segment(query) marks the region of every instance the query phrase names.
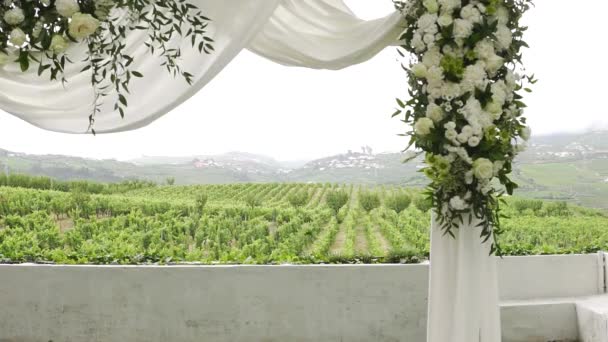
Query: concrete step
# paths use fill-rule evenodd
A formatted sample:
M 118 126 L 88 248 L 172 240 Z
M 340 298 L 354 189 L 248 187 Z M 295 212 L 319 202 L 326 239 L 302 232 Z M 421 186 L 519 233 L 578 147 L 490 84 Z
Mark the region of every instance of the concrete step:
M 502 342 L 571 342 L 578 341 L 579 332 L 577 322 L 576 307 L 575 303 L 581 298 L 567 297 L 569 298 L 556 298 L 532 300 L 502 301 L 501 306 L 502 336 Z
M 576 307 L 580 337 L 580 342 L 608 342 L 608 295 L 604 295 L 600 296 L 596 296 L 581 300 L 576 301 Z

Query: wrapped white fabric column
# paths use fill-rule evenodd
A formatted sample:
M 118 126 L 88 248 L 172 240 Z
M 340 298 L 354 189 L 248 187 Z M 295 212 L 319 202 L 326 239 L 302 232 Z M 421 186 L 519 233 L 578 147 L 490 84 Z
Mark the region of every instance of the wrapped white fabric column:
M 314 68 L 337 69 L 362 62 L 372 57 L 385 47 L 396 42 L 400 31 L 400 14 L 396 12 L 382 19 L 367 21 L 359 20 L 341 0 L 190 0 L 213 20 L 209 32 L 215 41 L 215 52 L 210 55 L 202 55 L 185 40 L 175 44 L 181 44 L 182 51 L 181 66 L 193 75 L 193 85 L 189 86 L 183 79 L 175 79 L 159 66 L 161 61 L 156 56 L 150 56 L 145 44 L 146 32 L 134 32 L 128 36 L 129 53 L 136 58 L 132 69 L 143 73 L 145 78 L 131 80 L 129 103 L 124 120 L 113 109 L 113 101 L 109 100 L 102 106 L 102 111 L 96 115 L 94 128 L 98 134 L 136 129 L 147 125 L 188 99 L 208 83 L 241 51 L 248 46 L 257 54 L 286 65 Z M 36 75 L 36 65 L 26 74 L 18 70 L 18 65 L 0 67 L 0 108 L 44 129 L 72 133 L 86 133 L 88 126 L 88 117 L 91 112 L 94 97 L 90 82 L 90 72 L 81 73 L 82 64 L 68 65 L 65 72 L 68 83 L 64 89 L 60 82 L 51 82 L 47 79 Z M 69 52 L 72 60 L 83 60 L 84 45 L 76 45 Z
M 496 257 L 490 255 L 490 243 L 482 243 L 480 236 L 480 228 L 476 227 L 478 220 L 474 219 L 471 225 L 464 225 L 452 231 L 456 238 L 444 234 L 432 215 L 431 249 L 429 299 L 427 330 L 427 342 L 501 342 L 500 316 L 499 309 Z M 468 218 L 463 221 L 468 224 Z

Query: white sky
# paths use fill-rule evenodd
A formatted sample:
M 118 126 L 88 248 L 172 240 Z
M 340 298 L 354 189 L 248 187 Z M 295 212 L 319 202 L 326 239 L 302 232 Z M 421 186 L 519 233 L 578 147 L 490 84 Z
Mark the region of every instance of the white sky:
M 396 97 L 406 93 L 406 79 L 397 62 L 395 49 L 390 47 L 369 62 L 340 71 L 317 71 L 279 66 L 246 52 L 240 55 L 204 89 L 185 104 L 147 127 L 132 132 L 95 136 L 76 136 L 43 131 L 0 111 L 0 149 L 40 154 L 46 153 L 75 155 L 96 158 L 128 159 L 144 155 L 160 155 L 175 156 L 222 153 L 235 150 L 269 155 L 281 160 L 312 159 L 370 145 L 376 151 L 397 151 L 406 145 L 405 139 L 395 135 L 406 129 L 397 119 L 390 119 Z M 526 65 L 540 80 L 526 100 L 529 106 L 527 116 L 535 134 L 578 131 L 599 127 L 608 128 L 608 110 L 605 102 L 608 76 L 605 20 L 608 4 L 606 0 L 536 0 L 536 7 L 526 17 L 530 27 L 526 39 L 532 48 L 525 52 Z M 361 17 L 372 18 L 391 12 L 392 0 L 349 0 L 349 4 Z

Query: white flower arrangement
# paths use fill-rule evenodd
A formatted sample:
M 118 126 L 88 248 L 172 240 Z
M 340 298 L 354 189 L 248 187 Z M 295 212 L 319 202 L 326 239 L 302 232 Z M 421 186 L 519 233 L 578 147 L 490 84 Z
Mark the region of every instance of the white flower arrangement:
M 160 58 L 159 65 L 173 75 L 183 77 L 187 83 L 192 83 L 192 75 L 181 69 L 179 63 L 180 49 L 168 44 L 178 38 L 187 40 L 202 53 L 212 53 L 214 40 L 206 34 L 210 19 L 204 16 L 198 8 L 186 0 L 0 0 L 0 66 L 17 62 L 23 72 L 28 71 L 36 63 L 38 67 L 38 76 L 48 73 L 51 80 L 67 81 L 62 73 L 67 63 L 73 63 L 69 57 L 70 45 L 84 45 L 88 53 L 82 72 L 91 72 L 91 85 L 96 95 L 88 118 L 90 131 L 94 134 L 94 118 L 105 98 L 113 101 L 115 111 L 123 117 L 128 104 L 129 82 L 135 77 L 144 77 L 141 73 L 131 68 L 134 58 L 123 52 L 128 49 L 126 38 L 130 31 L 148 31 L 147 45 L 151 54 L 157 54 Z
M 406 28 L 401 37 L 403 43 L 401 48 L 413 56 L 408 69 L 410 91 L 408 100 L 397 100 L 399 107 L 394 116 L 402 114 L 413 130 L 407 133 L 411 138 L 410 145 L 426 153 L 426 167 L 423 171 L 431 180 L 427 193 L 434 205 L 437 218 L 448 235 L 469 215 L 481 219 L 481 234 L 487 241 L 492 239 L 492 253 L 501 254 L 498 239 L 500 232 L 500 196 L 506 193 L 512 194 L 517 185 L 509 179 L 514 158 L 526 145 L 531 133 L 523 114 L 522 90 L 530 91 L 523 82 L 536 83 L 533 76 L 520 77 L 522 48 L 528 46 L 522 39 L 525 29 L 518 22 L 532 4 L 531 0 L 413 0 L 395 2 L 406 18 Z M 434 39 L 425 39 L 431 33 Z

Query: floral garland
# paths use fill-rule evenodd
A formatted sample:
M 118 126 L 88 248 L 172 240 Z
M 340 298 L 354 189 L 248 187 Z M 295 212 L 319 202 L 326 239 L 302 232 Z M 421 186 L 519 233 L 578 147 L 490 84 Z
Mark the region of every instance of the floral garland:
M 531 133 L 524 117 L 521 91 L 530 91 L 524 84 L 536 82 L 533 76 L 521 76 L 523 72 L 521 50 L 528 45 L 521 39 L 526 28 L 520 25 L 521 16 L 532 6 L 531 0 L 422 0 L 398 1 L 394 2 L 405 18 L 406 26 L 401 38 L 403 43 L 399 51 L 404 59 L 407 55 L 414 57 L 403 65 L 409 76 L 409 97 L 407 101 L 397 100 L 399 107 L 394 116 L 405 114 L 404 122 L 413 128 L 406 135 L 411 137 L 408 149 L 412 146 L 426 154 L 424 172 L 431 180 L 427 193 L 435 208 L 436 217 L 444 232 L 454 237 L 453 230 L 466 222 L 471 224 L 473 215 L 480 219 L 481 236 L 485 241 L 492 240 L 491 253 L 501 254 L 498 237 L 501 232 L 500 217 L 501 195 L 512 194 L 517 185 L 509 177 L 515 156 L 524 149 Z
M 210 21 L 197 7 L 185 0 L 0 0 L 0 65 L 17 62 L 23 72 L 28 71 L 33 63 L 38 65 L 38 76 L 48 72 L 51 80 L 67 81 L 63 73 L 66 63 L 72 62 L 67 54 L 69 46 L 73 44 L 85 44 L 88 51 L 83 71 L 91 70 L 91 85 L 95 92 L 95 98 L 89 118 L 89 129 L 94 134 L 94 118 L 105 98 L 110 97 L 114 102 L 114 108 L 123 118 L 128 104 L 129 84 L 133 77 L 144 77 L 139 71 L 130 69 L 134 58 L 124 52 L 127 48 L 125 41 L 130 31 L 139 30 L 147 31 L 147 46 L 152 54 L 157 53 L 161 59 L 160 65 L 174 76 L 181 76 L 188 83 L 192 83 L 192 75 L 179 67 L 179 59 L 182 51 L 171 42 L 186 39 L 202 53 L 212 53 L 214 40 L 207 35 L 207 27 Z

